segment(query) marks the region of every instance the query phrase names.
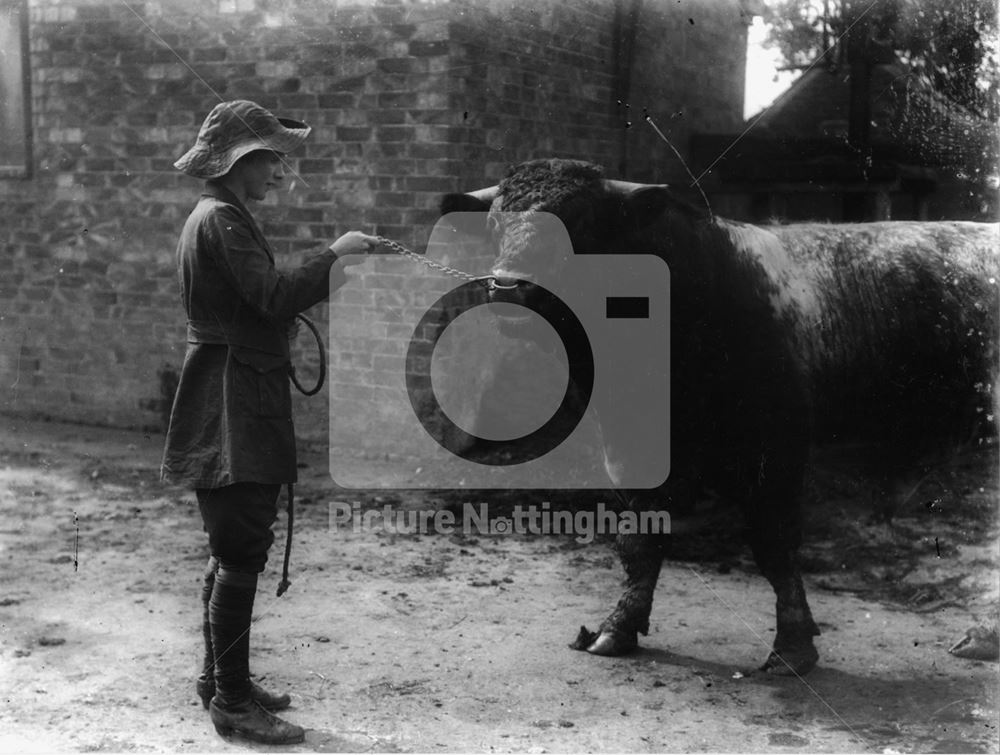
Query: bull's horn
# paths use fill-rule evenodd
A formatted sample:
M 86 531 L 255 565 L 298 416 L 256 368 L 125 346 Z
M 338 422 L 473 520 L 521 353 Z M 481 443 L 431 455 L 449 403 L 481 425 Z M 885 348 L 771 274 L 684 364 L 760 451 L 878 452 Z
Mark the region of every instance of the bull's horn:
M 604 179 L 604 186 L 612 193 L 623 194 L 627 194 L 642 188 L 657 186 L 667 188 L 667 184 L 647 184 L 608 179 Z
M 466 193 L 484 202 L 491 203 L 497 196 L 499 185 L 495 185 L 493 186 Z

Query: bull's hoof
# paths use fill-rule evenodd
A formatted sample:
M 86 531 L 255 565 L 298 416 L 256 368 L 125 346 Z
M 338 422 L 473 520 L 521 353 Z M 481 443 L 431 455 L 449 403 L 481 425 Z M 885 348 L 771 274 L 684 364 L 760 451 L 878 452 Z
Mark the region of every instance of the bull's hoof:
M 592 654 L 604 656 L 618 656 L 628 654 L 639 646 L 636 633 L 629 634 L 616 631 L 603 630 L 599 633 L 592 632 L 581 626 L 577 639 L 569 647 L 578 650 L 582 650 Z
M 778 676 L 802 676 L 810 672 L 817 664 L 819 656 L 815 646 L 810 643 L 806 646 L 781 650 L 772 650 L 761 670 L 771 675 Z
M 589 646 L 595 641 L 598 635 L 594 632 L 589 631 L 585 626 L 581 626 L 578 634 L 574 642 L 569 645 L 570 648 L 575 650 L 586 651 Z
M 948 652 L 958 657 L 986 661 L 996 661 L 1000 656 L 1000 638 L 996 627 L 979 626 L 970 628 L 961 639 L 949 648 Z
M 633 633 L 630 637 L 616 632 L 602 632 L 594 642 L 587 648 L 587 652 L 597 655 L 608 656 L 619 656 L 628 654 L 635 650 L 638 646 L 637 636 Z

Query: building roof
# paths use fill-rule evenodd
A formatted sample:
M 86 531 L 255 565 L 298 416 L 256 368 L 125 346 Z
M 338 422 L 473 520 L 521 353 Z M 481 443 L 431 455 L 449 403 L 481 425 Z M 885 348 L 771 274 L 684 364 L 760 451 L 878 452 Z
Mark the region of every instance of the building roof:
M 963 170 L 992 169 L 995 173 L 997 160 L 997 125 L 984 120 L 941 95 L 899 60 L 873 67 L 871 86 L 871 144 L 876 151 L 890 151 L 896 159 L 930 167 L 950 167 Z M 850 79 L 847 67 L 816 65 L 805 72 L 767 108 L 746 123 L 751 132 L 757 139 L 846 140 L 849 120 Z

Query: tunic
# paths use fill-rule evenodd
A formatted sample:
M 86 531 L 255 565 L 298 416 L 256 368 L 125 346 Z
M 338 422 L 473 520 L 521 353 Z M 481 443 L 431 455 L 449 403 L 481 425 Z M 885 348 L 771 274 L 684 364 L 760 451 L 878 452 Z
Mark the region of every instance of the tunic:
M 239 482 L 283 484 L 297 481 L 296 451 L 289 380 L 290 358 L 287 330 L 296 314 L 322 301 L 347 281 L 341 266 L 332 267 L 338 256 L 328 249 L 313 256 L 293 271 L 277 271 L 273 252 L 253 217 L 235 195 L 216 182 L 211 181 L 184 225 L 177 248 L 177 267 L 182 299 L 188 320 L 187 349 L 171 414 L 161 470 L 163 479 L 190 484 L 192 488 L 215 488 Z

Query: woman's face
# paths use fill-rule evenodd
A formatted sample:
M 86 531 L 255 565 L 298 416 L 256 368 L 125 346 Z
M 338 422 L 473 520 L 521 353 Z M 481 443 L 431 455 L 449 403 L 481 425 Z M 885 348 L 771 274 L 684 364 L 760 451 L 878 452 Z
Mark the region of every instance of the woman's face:
M 267 150 L 257 150 L 241 158 L 234 167 L 239 169 L 239 176 L 242 180 L 244 190 L 246 198 L 258 201 L 263 200 L 270 189 L 280 186 L 284 176 L 282 157 L 279 153 Z

